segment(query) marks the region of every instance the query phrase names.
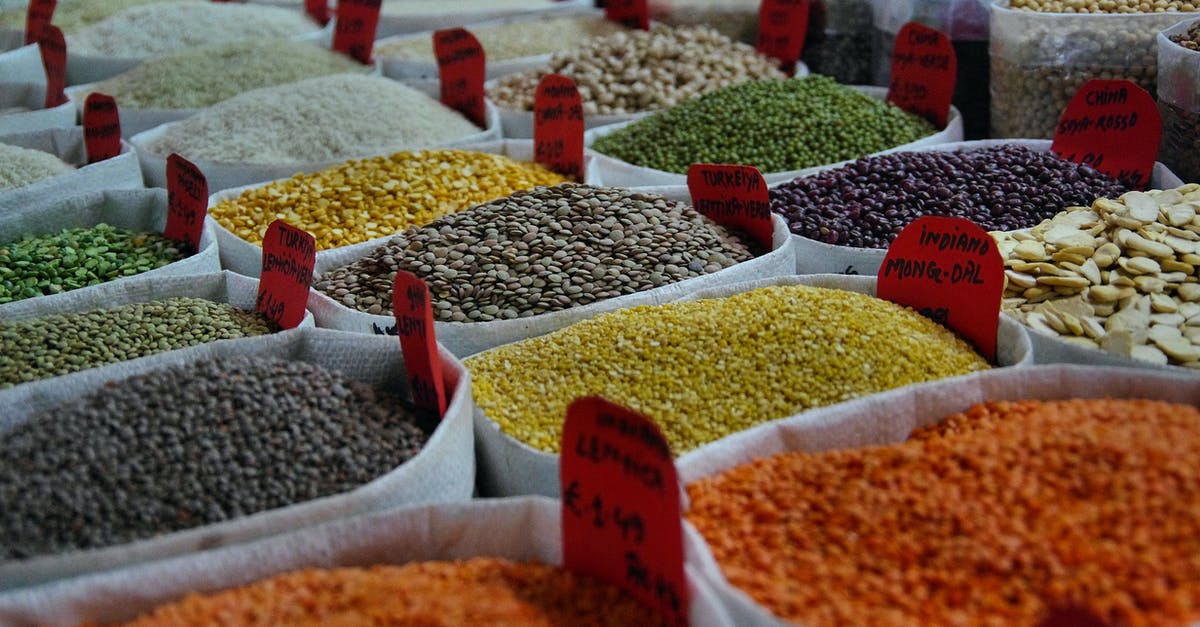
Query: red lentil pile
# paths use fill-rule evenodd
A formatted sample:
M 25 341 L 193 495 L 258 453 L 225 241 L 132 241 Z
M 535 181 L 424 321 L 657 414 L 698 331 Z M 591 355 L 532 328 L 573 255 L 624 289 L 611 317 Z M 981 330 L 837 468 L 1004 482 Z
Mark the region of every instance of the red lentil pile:
M 765 458 L 690 485 L 690 519 L 708 541 L 727 578 L 776 615 L 809 625 L 1033 625 L 1052 608 L 1079 607 L 1114 625 L 1184 624 L 1200 619 L 1200 409 L 1154 400 L 1093 400 L 998 402 L 979 405 L 914 434 L 908 442 L 889 446 L 809 454 L 795 453 Z
M 193 594 L 127 624 L 131 626 L 221 626 L 418 625 L 428 627 L 460 625 L 531 626 L 568 625 L 593 626 L 641 625 L 665 625 L 663 619 L 618 589 L 556 567 L 531 562 L 521 563 L 492 558 L 478 558 L 460 562 L 426 562 L 365 568 L 309 569 L 285 574 L 244 586 L 208 595 Z

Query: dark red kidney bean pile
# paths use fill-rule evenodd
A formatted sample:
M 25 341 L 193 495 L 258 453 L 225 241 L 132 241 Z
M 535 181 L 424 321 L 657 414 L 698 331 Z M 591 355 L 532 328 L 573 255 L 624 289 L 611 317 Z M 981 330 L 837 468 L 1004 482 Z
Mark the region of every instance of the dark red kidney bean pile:
M 912 221 L 924 215 L 965 217 L 987 230 L 1007 231 L 1031 227 L 1073 205 L 1090 205 L 1095 198 L 1119 196 L 1129 190 L 1125 185 L 1090 167 L 1066 161 L 1050 153 L 1038 152 L 1021 146 L 1008 145 L 967 152 L 905 152 L 861 159 L 844 166 L 790 181 L 770 191 L 771 210 L 785 217 L 793 233 L 825 243 L 860 248 L 887 248 L 899 232 Z

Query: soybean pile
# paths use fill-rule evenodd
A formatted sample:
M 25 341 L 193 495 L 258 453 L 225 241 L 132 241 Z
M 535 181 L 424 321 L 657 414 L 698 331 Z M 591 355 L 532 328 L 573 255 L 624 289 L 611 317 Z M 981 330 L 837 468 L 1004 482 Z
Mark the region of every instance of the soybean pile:
M 735 234 L 706 218 L 686 204 L 651 194 L 573 184 L 564 184 L 521 192 L 456 213 L 396 236 L 364 258 L 318 276 L 313 287 L 345 305 L 375 315 L 390 311 L 393 280 L 398 269 L 415 273 L 425 281 L 433 296 L 434 319 L 446 322 L 478 322 L 534 316 L 633 293 L 716 272 L 754 257 L 753 251 Z
M 734 163 L 754 166 L 763 172 L 783 172 L 854 159 L 918 140 L 937 131 L 928 121 L 849 87 L 841 86 L 829 77 L 813 75 L 798 79 L 762 80 L 743 83 L 695 97 L 668 110 L 637 121 L 595 140 L 592 149 L 632 164 L 663 171 L 684 174 L 692 163 Z
M 1200 552 L 1200 412 L 1195 407 L 1150 400 L 1088 400 L 995 402 L 978 405 L 913 434 L 908 443 L 810 454 L 792 453 L 763 458 L 687 486 L 691 507 L 686 516 L 707 541 L 728 580 L 780 618 L 807 625 L 952 624 L 1036 625 L 1050 609 L 1074 606 L 1093 614 L 1107 624 L 1189 624 L 1200 612 L 1196 559 Z
M 50 177 L 74 171 L 74 167 L 62 161 L 52 154 L 38 150 L 0 143 L 0 191 L 22 187 Z
M 912 383 L 988 369 L 988 363 L 953 333 L 909 309 L 866 295 L 840 290 L 799 286 L 774 286 L 714 299 L 636 307 L 598 316 L 546 335 L 497 348 L 466 359 L 477 405 L 509 435 L 541 451 L 558 453 L 566 407 L 576 398 L 597 394 L 655 419 L 676 455 L 766 421 Z
M 225 521 L 280 507 L 349 491 L 382 475 L 414 456 L 428 438 L 428 418 L 403 407 L 399 398 L 310 363 L 263 357 L 232 357 L 161 369 L 108 385 L 88 395 L 34 417 L 0 434 L 0 497 L 6 505 L 0 515 L 0 561 L 113 546 L 166 533 Z
M 19 240 L 0 245 L 0 304 L 33 297 L 64 292 L 146 272 L 185 258 L 187 254 L 180 244 L 157 233 L 133 231 L 101 223 L 93 227 L 65 229 L 58 233 L 43 235 L 28 235 Z

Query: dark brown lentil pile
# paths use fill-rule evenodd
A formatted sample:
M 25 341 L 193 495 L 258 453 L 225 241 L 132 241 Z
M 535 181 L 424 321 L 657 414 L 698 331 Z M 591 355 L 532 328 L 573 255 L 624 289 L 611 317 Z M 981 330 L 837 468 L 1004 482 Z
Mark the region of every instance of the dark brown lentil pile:
M 1195 51 L 1200 51 L 1200 20 L 1190 26 L 1185 32 L 1176 34 L 1170 37 L 1171 41 L 1185 48 Z

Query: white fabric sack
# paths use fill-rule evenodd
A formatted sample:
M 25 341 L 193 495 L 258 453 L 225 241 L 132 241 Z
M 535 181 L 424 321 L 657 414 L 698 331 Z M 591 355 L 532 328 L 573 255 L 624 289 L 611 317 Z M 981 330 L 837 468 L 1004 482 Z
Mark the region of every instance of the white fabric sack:
M 876 275 L 886 254 L 886 249 L 868 249 L 828 244 L 793 234 L 796 244 L 797 274 L 823 273 Z M 997 139 L 956 142 L 915 149 L 910 152 L 969 152 L 998 146 L 1011 145 L 1023 146 L 1039 152 L 1049 152 L 1052 141 L 1033 139 Z M 1166 189 L 1180 186 L 1184 183 L 1162 163 L 1155 163 L 1149 187 L 1153 189 Z M 776 187 L 788 181 L 779 181 L 771 187 Z
M 41 557 L 0 565 L 0 589 L 22 587 L 87 573 L 175 556 L 282 534 L 325 522 L 409 504 L 467 501 L 474 489 L 475 465 L 470 414 L 472 406 L 469 376 L 456 359 L 443 349 L 439 354 L 451 396 L 446 413 L 427 443 L 416 456 L 376 479 L 350 491 L 197 528 L 170 533 L 117 546 Z M 359 335 L 307 328 L 267 336 L 258 342 L 235 340 L 216 342 L 188 351 L 173 351 L 156 359 L 148 358 L 56 379 L 58 399 L 77 397 L 115 380 L 166 366 L 183 364 L 206 358 L 245 355 L 270 356 L 308 362 L 340 371 L 357 380 L 410 397 L 399 342 L 393 338 L 370 338 Z M 0 394 L 0 407 L 22 409 L 22 418 L 5 418 L 9 425 L 29 418 L 24 408 L 33 402 L 47 407 L 45 396 L 23 386 Z
M 5 81 L 0 83 L 0 110 L 13 107 L 24 107 L 28 111 L 0 114 L 0 134 L 7 134 L 36 131 L 48 128 L 67 128 L 75 126 L 77 114 L 74 106 L 69 101 L 52 108 L 44 108 L 46 89 L 44 78 L 39 82 L 8 82 L 7 75 Z
M 597 153 L 597 174 L 602 184 L 623 187 L 686 185 L 686 175 L 635 165 L 601 153 Z M 869 156 L 886 154 L 963 140 L 963 123 L 961 113 L 952 105 L 946 128 L 912 142 L 874 153 Z M 779 172 L 763 172 L 764 179 L 769 184 L 784 181 L 840 166 L 853 161 L 847 160 L 839 162 L 821 165 L 803 169 Z M 594 129 L 585 133 L 585 146 L 590 148 L 597 139 L 628 126 L 630 121 Z M 877 100 L 886 99 L 887 88 L 868 86 L 849 86 Z
M 4 82 L 46 82 L 46 77 L 41 58 L 39 47 L 35 44 L 23 45 L 23 31 L 0 31 L 0 50 L 4 50 L 0 55 L 0 76 Z
M 128 620 L 193 592 L 206 593 L 247 584 L 279 574 L 307 568 L 359 567 L 436 560 L 463 560 L 481 556 L 562 565 L 560 503 L 541 497 L 516 498 L 406 507 L 387 512 L 360 516 L 250 543 L 84 577 L 7 594 L 0 594 L 0 622 L 12 626 L 69 626 L 88 620 L 105 623 Z M 694 532 L 685 534 L 685 573 L 688 579 L 690 624 L 697 627 L 733 626 L 708 585 L 689 566 L 692 557 L 706 551 Z
M 471 23 L 517 16 L 557 15 L 592 7 L 592 0 L 564 0 L 522 1 L 516 0 L 481 2 L 477 0 L 470 2 L 409 2 L 405 0 L 384 0 L 376 32 L 376 40 L 397 35 L 423 32 L 460 27 Z
M 125 189 L 139 189 L 144 187 L 141 172 L 131 146 L 122 141 L 120 155 L 94 164 L 87 164 L 83 129 L 79 127 L 42 129 L 38 131 L 0 135 L 0 142 L 53 154 L 63 161 L 76 166 L 77 170 L 44 179 L 23 187 L 0 191 L 0 215 L 12 210 L 35 204 L 44 204 L 90 191 Z
M 210 193 L 237 187 L 242 187 L 289 177 L 298 173 L 309 173 L 337 165 L 351 159 L 368 157 L 416 148 L 399 146 L 391 148 L 379 148 L 362 151 L 356 155 L 337 160 L 281 164 L 268 164 L 191 160 L 205 175 Z M 166 133 L 176 122 L 172 122 L 138 133 L 129 140 L 136 150 L 145 180 L 150 187 L 166 187 L 166 161 L 169 156 L 151 152 L 146 147 Z M 497 110 L 487 102 L 487 128 L 452 141 L 437 144 L 438 147 L 457 147 L 463 144 L 471 144 L 501 140 L 501 126 Z
M 251 243 L 236 235 L 214 220 L 213 224 L 221 249 L 221 261 L 223 267 L 247 276 L 260 276 L 262 247 Z M 393 236 L 389 235 L 339 248 L 317 251 L 314 276 L 329 268 L 347 264 L 364 256 Z M 516 161 L 533 162 L 533 145 L 531 141 L 494 140 L 475 144 L 454 145 L 443 148 L 504 155 Z M 235 188 L 226 189 L 212 195 L 207 205 L 211 208 L 223 200 L 236 198 L 247 190 L 268 185 L 278 181 L 269 181 Z M 585 183 L 592 178 L 591 156 L 585 152 Z M 358 330 L 341 326 L 332 326 L 350 330 Z
M 481 322 L 434 322 L 438 339 L 455 355 L 464 357 L 505 344 L 545 334 L 604 312 L 642 305 L 653 305 L 670 301 L 694 290 L 744 281 L 759 277 L 791 275 L 794 259 L 790 235 L 780 216 L 773 216 L 773 246 L 771 251 L 758 257 L 712 273 L 634 293 L 554 312 L 549 312 L 529 317 Z M 313 290 L 310 305 L 319 326 L 363 333 L 394 334 L 396 322 L 391 315 L 373 315 L 349 307 L 321 292 Z M 332 268 L 345 265 L 351 261 L 337 263 L 319 262 L 314 277 Z M 682 198 L 671 198 L 688 202 L 685 189 Z
M 483 495 L 508 496 L 526 494 L 538 494 L 555 497 L 559 495 L 558 474 L 559 456 L 536 449 L 503 432 L 498 424 L 488 418 L 477 405 L 474 410 L 474 417 L 479 466 L 479 484 Z M 875 293 L 875 277 L 852 277 L 837 275 L 811 275 L 802 277 L 786 276 L 750 281 L 695 291 L 674 301 L 678 302 L 723 297 L 773 285 L 804 285 L 846 290 L 871 295 Z M 1032 351 L 1029 338 L 1023 328 L 1012 320 L 1001 317 L 997 340 L 997 354 L 999 366 L 1025 366 L 1032 363 Z M 808 410 L 791 418 L 781 417 L 781 420 L 798 420 L 817 410 Z M 696 450 L 706 449 L 714 445 L 710 444 Z M 733 435 L 716 441 L 723 442 Z M 779 420 L 766 424 L 776 424 Z M 912 389 L 908 386 L 901 390 Z
M 682 482 L 689 483 L 766 456 L 795 451 L 815 452 L 892 444 L 905 441 L 913 430 L 939 422 L 944 418 L 981 402 L 1024 399 L 1055 400 L 1078 398 L 1148 398 L 1200 406 L 1200 386 L 1183 376 L 1123 369 L 1074 366 L 1037 366 L 1025 368 L 994 370 L 895 390 L 825 408 L 751 429 L 689 453 L 677 461 Z M 718 592 L 736 625 L 791 625 L 768 612 L 725 578 L 710 551 L 698 552 L 697 568 Z

